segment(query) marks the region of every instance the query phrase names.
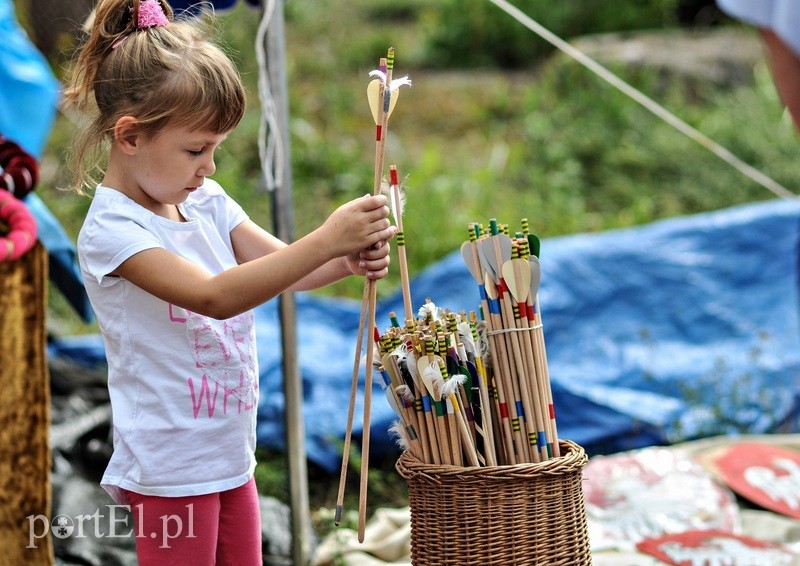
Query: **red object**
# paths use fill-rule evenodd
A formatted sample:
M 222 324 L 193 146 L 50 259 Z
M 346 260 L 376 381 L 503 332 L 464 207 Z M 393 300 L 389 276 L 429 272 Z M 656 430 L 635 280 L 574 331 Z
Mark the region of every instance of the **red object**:
M 643 540 L 636 545 L 639 550 L 651 555 L 668 564 L 679 566 L 693 566 L 699 564 L 727 565 L 731 566 L 770 565 L 776 566 L 792 564 L 795 554 L 784 546 L 734 534 L 729 532 L 713 530 L 691 531 Z
M 772 445 L 755 443 L 740 443 L 729 447 L 720 455 L 714 461 L 724 482 L 739 495 L 764 508 L 794 518 L 800 518 L 800 452 Z

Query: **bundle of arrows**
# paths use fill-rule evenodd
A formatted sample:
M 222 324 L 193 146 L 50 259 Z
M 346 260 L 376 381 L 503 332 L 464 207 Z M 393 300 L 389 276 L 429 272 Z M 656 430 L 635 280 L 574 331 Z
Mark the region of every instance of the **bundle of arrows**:
M 421 461 L 437 465 L 488 466 L 540 462 L 560 455 L 538 297 L 540 277 L 538 239 L 527 231 L 527 221 L 523 219 L 522 231 L 511 238 L 494 219 L 487 234 L 477 224 L 470 227 L 470 239 L 462 245 L 462 256 L 479 286 L 482 314 L 444 311 L 429 300 L 420 308 L 417 319 L 407 319 L 402 327 L 394 314 L 390 316 L 392 325 L 383 335 L 376 337 L 379 354 L 374 363 L 383 383 L 388 401 L 398 417 L 392 429 L 400 444 Z
M 390 47 L 385 58 L 379 59 L 379 68 L 368 73 L 374 79 L 367 85 L 367 98 L 372 116 L 376 126 L 373 194 L 380 194 L 384 184 L 385 151 L 389 117 L 392 113 L 397 102 L 401 87 L 412 84 L 408 77 L 392 78 L 395 60 L 395 49 Z M 334 521 L 337 526 L 342 518 L 345 481 L 348 463 L 360 362 L 364 336 L 372 336 L 375 330 L 375 311 L 377 295 L 376 280 L 365 278 L 352 378 L 338 494 Z M 363 543 L 365 531 L 367 486 L 369 455 L 369 441 L 373 359 L 374 349 L 367 346 L 364 386 L 364 403 L 359 503 L 358 541 Z M 393 168 L 393 179 L 396 179 L 396 172 Z M 402 232 L 397 236 L 402 240 Z

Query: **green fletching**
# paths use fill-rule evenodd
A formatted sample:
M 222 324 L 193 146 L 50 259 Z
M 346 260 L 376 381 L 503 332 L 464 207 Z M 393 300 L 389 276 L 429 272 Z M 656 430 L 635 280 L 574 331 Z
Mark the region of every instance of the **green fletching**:
M 530 250 L 530 253 L 538 258 L 540 251 L 540 240 L 536 235 L 532 234 L 528 234 L 527 238 Z

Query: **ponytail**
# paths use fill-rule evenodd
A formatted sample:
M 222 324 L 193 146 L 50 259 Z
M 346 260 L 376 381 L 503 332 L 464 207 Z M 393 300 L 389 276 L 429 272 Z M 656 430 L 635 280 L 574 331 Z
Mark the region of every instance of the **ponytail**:
M 99 67 L 105 58 L 131 34 L 139 29 L 137 25 L 142 0 L 100 0 L 90 22 L 89 36 L 82 48 L 72 72 L 72 79 L 64 94 L 67 100 L 75 104 L 83 110 L 87 108 Z M 154 0 L 161 7 L 167 20 L 173 20 L 173 9 L 163 0 Z

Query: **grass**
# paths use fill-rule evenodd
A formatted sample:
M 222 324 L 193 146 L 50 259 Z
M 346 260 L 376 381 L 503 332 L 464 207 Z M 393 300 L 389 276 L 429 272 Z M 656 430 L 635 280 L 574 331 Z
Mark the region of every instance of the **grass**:
M 421 34 L 426 17 L 425 2 L 380 2 L 365 0 L 329 0 L 322 15 L 312 3 L 286 3 L 286 9 L 296 236 L 312 231 L 339 204 L 372 190 L 373 126 L 364 96 L 369 74 L 390 44 L 398 50 L 396 75 L 410 74 L 415 86 L 403 90 L 391 121 L 386 160 L 407 177 L 407 206 L 404 220 L 411 276 L 461 246 L 468 223 L 494 217 L 515 227 L 523 215 L 529 218 L 532 230 L 542 237 L 643 224 L 660 218 L 696 213 L 769 198 L 771 194 L 571 61 L 556 56 L 525 70 L 503 72 L 489 69 L 452 71 L 432 70 Z M 618 67 L 614 71 L 758 169 L 789 187 L 798 186 L 797 152 L 800 145 L 791 124 L 783 117 L 766 67 L 759 69 L 750 85 L 731 91 L 709 85 L 689 93 L 679 79 L 665 82 L 660 75 Z M 237 60 L 250 92 L 250 109 L 243 123 L 221 148 L 216 177 L 258 222 L 270 229 L 271 196 L 259 189 L 257 69 L 252 49 L 258 14 L 241 6 L 221 20 L 222 35 Z M 89 201 L 55 189 L 67 183 L 64 152 L 75 130 L 65 117 L 59 117 L 43 161 L 43 181 L 39 193 L 74 237 Z M 390 462 L 375 462 L 369 500 L 373 506 L 402 504 L 405 492 Z M 338 479 L 312 467 L 311 500 L 320 534 L 329 528 L 324 510 L 334 506 Z M 263 453 L 257 475 L 261 490 L 288 501 L 282 455 Z M 69 332 L 96 331 L 77 322 L 57 295 L 51 292 L 51 315 Z M 322 292 L 359 299 L 363 285 L 354 279 L 331 286 Z M 377 288 L 383 294 L 396 291 L 400 275 L 395 271 Z M 354 509 L 358 486 L 349 484 L 347 508 Z

